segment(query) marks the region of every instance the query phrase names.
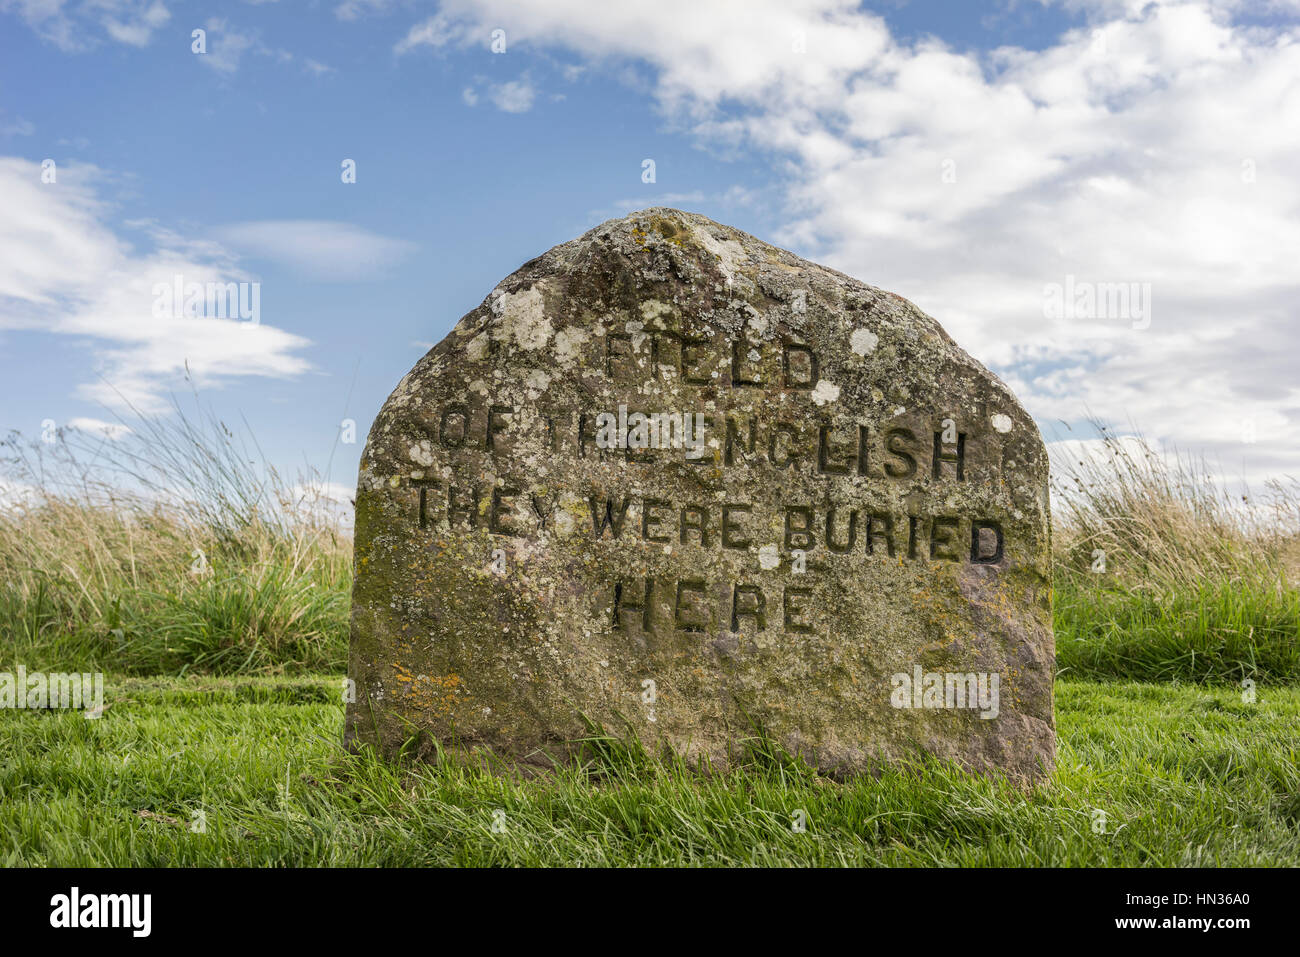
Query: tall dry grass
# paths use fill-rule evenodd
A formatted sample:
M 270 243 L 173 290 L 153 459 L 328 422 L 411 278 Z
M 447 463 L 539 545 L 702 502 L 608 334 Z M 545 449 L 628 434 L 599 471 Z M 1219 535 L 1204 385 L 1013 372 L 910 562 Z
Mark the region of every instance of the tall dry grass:
M 349 530 L 317 492 L 313 478 L 289 483 L 222 422 L 178 409 L 174 415 L 131 422 L 135 432 L 117 442 L 90 434 L 65 433 L 52 446 L 11 438 L 0 444 L 14 505 L 0 510 L 0 668 L 22 664 L 34 669 L 152 673 L 269 673 L 343 670 L 346 659 L 351 568 Z M 1295 486 L 1272 485 L 1258 502 L 1234 492 L 1200 463 L 1160 456 L 1138 437 L 1118 437 L 1102 426 L 1100 450 L 1056 465 L 1053 476 L 1058 666 L 1080 676 L 1223 682 L 1293 680 L 1300 676 L 1300 500 Z
M 1271 483 L 1258 499 L 1217 476 L 1202 460 L 1160 454 L 1139 436 L 1118 436 L 1104 424 L 1094 423 L 1103 439 L 1070 461 L 1054 463 L 1056 614 L 1059 666 L 1091 676 L 1206 681 L 1291 680 L 1300 675 L 1300 593 L 1297 580 L 1300 552 L 1300 498 L 1295 484 Z
M 176 415 L 132 421 L 133 432 L 120 440 L 64 430 L 52 444 L 26 443 L 14 434 L 2 443 L 11 502 L 0 511 L 0 662 L 48 670 L 105 670 L 130 673 L 234 672 L 265 673 L 342 669 L 346 654 L 351 539 L 338 511 L 321 499 L 316 481 L 289 483 L 212 415 L 178 411 Z

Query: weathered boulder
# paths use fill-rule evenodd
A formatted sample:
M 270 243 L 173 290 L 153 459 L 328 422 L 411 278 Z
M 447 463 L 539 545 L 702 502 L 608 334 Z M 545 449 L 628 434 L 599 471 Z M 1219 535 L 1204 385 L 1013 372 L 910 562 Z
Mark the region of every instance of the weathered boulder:
M 611 220 L 523 265 L 403 377 L 373 423 L 358 480 L 350 672 L 357 699 L 347 709 L 348 742 L 428 754 L 433 743 L 518 764 L 547 764 L 571 756 L 590 719 L 625 734 L 624 720 L 644 741 L 725 767 L 756 729 L 829 774 L 861 773 L 923 753 L 1032 780 L 1053 767 L 1054 736 L 1047 456 L 1035 425 L 1005 385 L 957 346 L 934 320 L 903 299 L 695 214 L 658 207 Z

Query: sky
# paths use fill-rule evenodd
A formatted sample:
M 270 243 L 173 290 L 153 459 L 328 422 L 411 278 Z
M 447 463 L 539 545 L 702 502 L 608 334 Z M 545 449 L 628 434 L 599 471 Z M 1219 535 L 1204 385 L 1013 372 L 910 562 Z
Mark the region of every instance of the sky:
M 117 438 L 137 414 L 170 416 L 172 400 L 199 401 L 228 423 L 246 423 L 270 461 L 283 470 L 314 468 L 343 493 L 352 487 L 367 428 L 402 374 L 519 265 L 606 219 L 658 204 L 696 211 L 912 300 L 1011 386 L 1059 452 L 1091 438 L 1090 416 L 1211 462 L 1224 476 L 1253 483 L 1300 473 L 1300 0 L 911 0 L 656 0 L 652 4 L 570 0 L 229 0 L 0 0 L 0 428 L 37 438 L 52 424 Z M 178 283 L 239 283 L 245 314 L 190 316 L 166 293 Z

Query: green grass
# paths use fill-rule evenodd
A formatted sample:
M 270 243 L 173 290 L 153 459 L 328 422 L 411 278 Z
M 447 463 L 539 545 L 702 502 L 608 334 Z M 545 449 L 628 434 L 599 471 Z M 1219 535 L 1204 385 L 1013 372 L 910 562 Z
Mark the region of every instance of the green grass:
M 1094 679 L 1238 683 L 1247 677 L 1256 681 L 1300 682 L 1300 591 L 1276 581 L 1218 583 L 1203 582 L 1176 590 L 1131 589 L 1081 579 L 1082 575 L 1060 568 L 1055 588 L 1054 613 L 1059 672 Z
M 203 577 L 192 576 L 185 570 L 135 589 L 124 585 L 96 610 L 71 610 L 69 582 L 47 581 L 26 596 L 0 585 L 0 658 L 10 670 L 19 662 L 32 670 L 93 672 L 108 671 L 126 675 L 181 674 L 194 671 L 205 674 L 297 674 L 342 669 L 346 664 L 351 575 L 343 561 L 295 571 L 281 563 L 234 558 L 224 563 L 220 556 Z
M 339 520 L 347 504 L 325 498 L 317 475 L 290 480 L 256 458 L 243 438 L 207 414 L 188 415 L 178 406 L 175 415 L 133 420 L 134 429 L 124 441 L 110 442 L 66 432 L 51 446 L 24 443 L 17 434 L 0 439 L 0 477 L 28 490 L 12 507 L 0 507 L 0 663 L 50 671 L 110 671 L 121 674 L 293 674 L 325 672 L 344 668 L 351 582 L 351 536 Z
M 24 596 L 0 582 L 0 667 L 53 671 L 107 671 L 127 675 L 179 674 L 252 675 L 297 674 L 344 670 L 346 664 L 351 575 L 344 563 L 321 563 L 295 574 L 276 567 L 234 561 L 200 579 L 179 573 L 172 582 L 119 595 L 101 618 L 69 612 L 66 601 L 39 587 Z M 1300 591 L 1277 583 L 1205 583 L 1193 590 L 1157 592 L 1086 580 L 1077 572 L 1059 569 L 1054 602 L 1058 667 L 1062 673 L 1093 680 L 1168 680 L 1236 684 L 1243 679 L 1300 683 Z
M 1030 793 L 931 763 L 847 783 L 828 782 L 755 746 L 744 764 L 725 774 L 701 774 L 606 741 L 590 765 L 521 782 L 446 763 L 401 768 L 341 751 L 341 678 L 128 678 L 109 680 L 106 715 L 97 722 L 71 712 L 0 711 L 0 864 L 88 866 L 289 865 L 1069 865 L 1300 865 L 1300 689 L 1263 685 L 1256 704 L 1244 704 L 1238 691 L 1189 686 L 1063 680 L 1058 683 L 1059 769 Z M 189 825 L 199 809 L 206 815 L 207 833 L 192 833 Z M 798 811 L 806 813 L 806 833 L 791 828 Z M 1096 811 L 1106 814 L 1105 833 L 1093 831 Z
M 352 542 L 331 506 L 262 465 L 221 422 L 182 415 L 137 423 L 131 439 L 86 446 L 70 435 L 53 447 L 54 463 L 13 437 L 0 441 L 0 467 L 33 492 L 16 508 L 0 510 L 0 671 L 106 672 L 108 712 L 95 722 L 75 713 L 0 710 L 0 864 L 19 865 L 1064 865 L 1300 865 L 1300 489 L 1277 487 L 1265 506 L 1246 511 L 1206 470 L 1170 464 L 1137 441 L 1112 437 L 1054 478 L 1058 769 L 1029 793 L 928 760 L 845 784 L 824 780 L 761 741 L 748 742 L 743 762 L 727 773 L 704 774 L 607 737 L 589 741 L 590 764 L 524 781 L 444 763 L 402 766 L 341 752 L 341 678 L 347 651 Z M 1257 682 L 1258 703 L 1243 704 L 1241 682 Z M 196 811 L 204 815 L 206 833 L 190 830 Z
M 188 415 L 178 406 L 175 416 L 139 420 L 124 441 L 90 443 L 69 434 L 50 448 L 25 445 L 16 435 L 0 440 L 0 473 L 33 490 L 18 508 L 0 509 L 0 668 L 126 674 L 290 675 L 335 672 L 346 668 L 351 580 L 351 538 L 308 481 L 290 482 L 251 455 L 239 435 L 206 414 Z M 1055 613 L 1058 666 L 1066 675 L 1096 680 L 1172 680 L 1235 684 L 1243 680 L 1300 683 L 1300 486 L 1276 486 L 1250 511 L 1205 469 L 1161 458 L 1134 437 L 1116 437 L 1099 424 L 1106 441 L 1094 453 L 1053 472 Z

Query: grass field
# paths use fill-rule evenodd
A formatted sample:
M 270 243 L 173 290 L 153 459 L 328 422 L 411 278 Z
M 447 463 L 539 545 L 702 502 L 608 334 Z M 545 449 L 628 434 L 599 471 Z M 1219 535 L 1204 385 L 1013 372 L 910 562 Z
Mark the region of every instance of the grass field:
M 612 742 L 589 767 L 522 781 L 446 765 L 391 768 L 366 756 L 341 753 L 341 676 L 291 678 L 122 679 L 107 690 L 111 708 L 97 721 L 72 712 L 0 713 L 0 857 L 4 865 L 115 866 L 220 865 L 822 865 L 959 866 L 1300 865 L 1300 689 L 1262 687 L 1254 704 L 1243 704 L 1239 693 L 1173 685 L 1061 681 L 1058 686 L 1059 770 L 1031 794 L 935 765 L 888 773 L 881 779 L 835 784 L 775 759 L 758 744 L 745 765 L 727 774 L 706 775 L 646 758 Z M 794 829 L 801 811 L 806 830 Z
M 224 426 L 179 417 L 136 433 L 141 442 L 100 445 L 89 467 L 68 441 L 60 474 L 76 481 L 50 484 L 51 470 L 11 439 L 9 465 L 31 494 L 0 514 L 0 671 L 105 672 L 108 710 L 98 721 L 70 712 L 0 710 L 0 863 L 11 865 L 838 865 L 1300 865 L 1300 504 L 1293 490 L 1243 508 L 1205 474 L 1153 458 L 1127 440 L 1109 440 L 1101 454 L 1059 474 L 1054 542 L 1058 745 L 1057 772 L 1029 793 L 930 762 L 851 783 L 828 782 L 755 740 L 735 770 L 711 775 L 654 759 L 614 739 L 592 741 L 589 765 L 524 781 L 447 765 L 393 766 L 340 750 L 350 582 L 350 538 L 296 487 L 252 466 Z

